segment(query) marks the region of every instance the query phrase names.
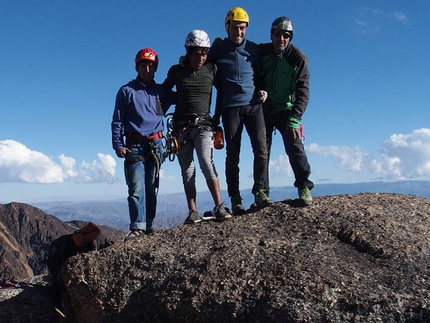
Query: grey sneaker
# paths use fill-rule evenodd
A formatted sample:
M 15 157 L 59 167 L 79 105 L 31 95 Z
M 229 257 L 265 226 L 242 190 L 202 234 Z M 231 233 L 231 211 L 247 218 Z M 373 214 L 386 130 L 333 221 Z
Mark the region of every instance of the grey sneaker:
M 184 224 L 194 224 L 202 221 L 201 220 L 201 219 L 198 212 L 194 210 L 190 210 L 189 213 L 189 214 L 184 222 Z
M 299 199 L 302 204 L 306 206 L 311 205 L 312 203 L 312 197 L 310 191 L 308 187 L 302 187 L 298 188 Z
M 224 221 L 228 219 L 232 218 L 232 216 L 226 209 L 222 203 L 214 208 L 213 213 L 214 214 L 217 221 Z
M 234 215 L 242 215 L 246 212 L 245 209 L 242 204 L 242 198 L 239 196 L 234 196 L 236 197 L 231 197 L 231 201 L 232 211 Z
M 265 207 L 273 203 L 273 202 L 269 197 L 267 194 L 267 191 L 264 189 L 259 189 L 255 194 L 255 202 L 257 206 L 258 207 L 260 208 Z

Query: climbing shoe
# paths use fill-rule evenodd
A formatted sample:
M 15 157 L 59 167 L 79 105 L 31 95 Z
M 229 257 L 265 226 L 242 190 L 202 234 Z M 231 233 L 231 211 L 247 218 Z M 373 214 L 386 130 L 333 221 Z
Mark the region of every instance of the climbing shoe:
M 155 229 L 151 226 L 149 227 L 147 227 L 145 231 L 145 232 L 147 235 L 151 234 L 155 232 Z
M 312 197 L 310 191 L 308 187 L 299 187 L 298 190 L 299 200 L 302 205 L 307 206 L 312 204 Z
M 239 196 L 234 196 L 236 197 L 231 197 L 231 201 L 232 211 L 234 215 L 242 215 L 246 212 L 245 209 L 242 204 L 242 198 Z
M 232 218 L 232 215 L 228 212 L 223 204 L 220 204 L 214 208 L 213 213 L 214 214 L 217 221 L 224 221 L 228 219 Z
M 198 212 L 194 210 L 190 210 L 188 215 L 185 221 L 184 220 L 184 224 L 194 224 L 202 221 L 201 220 L 201 219 Z
M 267 194 L 267 191 L 264 189 L 259 189 L 255 194 L 255 203 L 258 208 L 262 208 L 267 206 L 273 203 L 273 202 L 269 197 Z
M 138 238 L 142 236 L 144 236 L 145 232 L 146 231 L 138 229 L 136 230 L 130 231 L 123 240 L 124 242 L 133 240 Z

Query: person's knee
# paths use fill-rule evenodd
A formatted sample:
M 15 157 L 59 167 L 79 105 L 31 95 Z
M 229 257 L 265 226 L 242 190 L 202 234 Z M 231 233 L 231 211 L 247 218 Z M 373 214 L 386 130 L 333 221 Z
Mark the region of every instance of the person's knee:
M 213 163 L 209 164 L 202 165 L 201 170 L 206 180 L 211 180 L 218 177 L 218 174 L 215 167 Z

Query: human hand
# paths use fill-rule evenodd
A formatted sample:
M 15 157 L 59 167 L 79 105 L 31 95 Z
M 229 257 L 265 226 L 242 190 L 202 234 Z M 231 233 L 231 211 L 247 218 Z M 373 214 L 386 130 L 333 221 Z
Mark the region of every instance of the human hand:
M 213 127 L 215 128 L 220 125 L 220 116 L 215 114 L 211 119 L 212 121 Z
M 213 41 L 212 45 L 218 45 L 222 44 L 222 40 L 223 42 L 222 38 L 218 37 Z
M 132 151 L 128 148 L 126 147 L 123 147 L 116 149 L 116 155 L 120 158 L 125 158 L 126 154 L 131 152 Z
M 186 56 L 184 55 L 182 56 L 180 56 L 179 61 L 179 65 L 183 67 L 185 66 L 186 60 Z
M 294 128 L 290 128 L 293 134 L 294 141 L 295 140 L 300 140 L 301 138 L 301 130 L 299 129 Z
M 268 96 L 268 93 L 267 92 L 263 90 L 259 90 L 257 94 L 258 94 L 258 98 L 261 103 L 264 103 L 266 100 Z

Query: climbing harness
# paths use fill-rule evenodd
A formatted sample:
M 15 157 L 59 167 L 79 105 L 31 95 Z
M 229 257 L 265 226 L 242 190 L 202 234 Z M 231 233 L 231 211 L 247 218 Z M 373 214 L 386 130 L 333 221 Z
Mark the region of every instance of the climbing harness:
M 173 114 L 171 113 L 166 115 L 167 119 L 167 130 L 165 146 L 164 148 L 166 149 L 165 154 L 169 159 L 170 161 L 174 161 L 175 157 L 179 151 L 181 145 L 183 145 L 189 140 L 191 140 L 188 135 L 183 136 L 188 130 L 197 127 L 200 129 L 212 129 L 212 123 L 209 115 L 198 115 L 196 114 L 188 116 L 189 118 L 186 122 L 180 123 L 182 126 L 179 131 L 174 132 L 174 123 Z M 181 141 L 179 142 L 178 138 L 181 138 Z M 207 124 L 210 123 L 210 125 Z

